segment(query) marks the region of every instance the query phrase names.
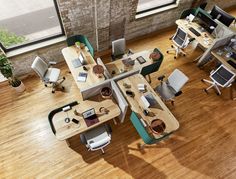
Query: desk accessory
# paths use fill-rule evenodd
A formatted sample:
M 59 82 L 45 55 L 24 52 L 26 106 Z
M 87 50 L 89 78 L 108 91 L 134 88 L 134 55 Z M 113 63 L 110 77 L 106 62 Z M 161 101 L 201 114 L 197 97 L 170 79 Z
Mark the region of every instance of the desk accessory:
M 166 125 L 165 124 L 162 120 L 158 119 L 155 119 L 151 121 L 151 123 L 150 128 L 152 132 L 159 135 L 163 134 L 165 129 L 166 129 Z
M 139 63 L 142 64 L 146 62 L 146 60 L 141 56 L 140 56 L 136 58 Z
M 82 113 L 82 115 L 84 119 L 87 126 L 87 127 L 91 127 L 90 126 L 99 122 L 98 118 L 95 112 L 95 109 L 93 108 L 90 109 Z
M 99 113 L 100 112 L 104 114 L 108 114 L 109 112 L 109 110 L 108 109 L 104 107 L 100 107 L 99 109 Z
M 83 70 L 88 71 L 88 70 L 86 66 L 83 66 Z
M 126 90 L 126 94 L 131 97 L 134 97 L 134 93 L 132 91 L 128 90 Z
M 150 104 L 144 95 L 142 96 L 140 97 L 142 98 L 140 98 L 143 103 L 145 108 L 149 108 L 150 106 Z
M 75 124 L 79 124 L 79 121 L 74 118 L 73 117 L 72 122 L 74 122 Z
M 138 84 L 137 86 L 139 91 L 141 92 L 145 92 L 146 90 L 146 85 L 144 84 Z
M 102 98 L 107 99 L 111 98 L 112 94 L 112 89 L 108 87 L 103 87 L 100 92 L 100 93 L 102 97 Z
M 93 72 L 98 78 L 102 78 L 104 71 L 104 69 L 102 65 L 95 65 L 93 68 Z
M 72 60 L 72 64 L 74 68 L 78 68 L 78 67 L 82 66 L 82 64 L 79 58 Z
M 123 86 L 126 88 L 131 88 L 131 85 L 127 84 L 128 83 L 123 83 Z
M 77 78 L 77 81 L 80 82 L 85 82 L 87 78 L 87 75 L 89 74 L 82 72 L 80 72 Z
M 69 117 L 68 112 L 71 108 L 71 106 L 67 106 L 61 109 L 65 112 L 66 112 L 67 116 L 65 119 L 65 122 L 68 123 L 70 122 L 70 118 Z

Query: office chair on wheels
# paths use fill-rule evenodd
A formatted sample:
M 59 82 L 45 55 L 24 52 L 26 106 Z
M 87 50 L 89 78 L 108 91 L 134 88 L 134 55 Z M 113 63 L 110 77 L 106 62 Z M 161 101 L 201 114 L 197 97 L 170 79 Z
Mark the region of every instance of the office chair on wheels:
M 111 135 L 112 131 L 110 125 L 106 124 L 105 124 L 92 129 L 81 134 L 80 135 L 80 139 L 83 144 L 85 144 L 88 149 L 89 150 L 93 151 L 97 150 L 101 150 L 104 155 L 104 150 L 103 148 L 110 144 L 111 139 Z
M 171 104 L 174 105 L 174 98 L 177 96 L 181 95 L 182 93 L 181 89 L 186 83 L 189 79 L 184 73 L 177 69 L 175 69 L 170 75 L 165 83 L 164 81 L 163 81 L 165 77 L 164 75 L 159 77 L 158 78 L 159 81 L 161 81 L 161 84 L 155 88 L 155 91 L 159 94 L 162 99 L 162 100 L 167 101 L 171 101 Z
M 173 48 L 167 49 L 167 53 L 169 53 L 171 51 L 175 51 L 175 54 L 174 59 L 176 59 L 180 53 L 181 54 L 184 56 L 187 54 L 184 51 L 184 50 L 188 45 L 190 41 L 189 40 L 188 35 L 183 29 L 179 28 L 178 28 L 175 34 L 172 38 L 173 45 L 170 46 Z
M 114 61 L 114 60 L 122 58 L 125 54 L 129 55 L 133 54 L 132 50 L 128 49 L 128 51 L 127 53 L 126 47 L 126 43 L 125 38 L 120 38 L 122 39 L 118 39 L 114 41 L 112 41 L 112 61 Z
M 222 88 L 229 87 L 232 85 L 232 84 L 236 75 L 228 69 L 223 65 L 221 65 L 215 70 L 214 70 L 210 73 L 210 77 L 212 81 L 204 79 L 200 80 L 203 82 L 205 82 L 210 84 L 212 85 L 207 88 L 203 90 L 208 94 L 208 90 L 214 87 L 216 89 L 217 93 L 217 95 L 221 95 L 221 91 L 220 91 L 219 87 L 224 87 Z
M 55 90 L 60 87 L 63 91 L 64 89 L 64 88 L 61 84 L 65 79 L 65 77 L 59 78 L 60 74 L 60 69 L 56 68 L 50 68 L 51 65 L 56 64 L 56 62 L 49 62 L 49 64 L 46 63 L 43 59 L 38 56 L 37 56 L 31 66 L 31 67 L 38 75 L 43 82 L 44 82 L 46 88 L 49 85 L 47 84 L 52 85 L 52 93 L 55 93 Z

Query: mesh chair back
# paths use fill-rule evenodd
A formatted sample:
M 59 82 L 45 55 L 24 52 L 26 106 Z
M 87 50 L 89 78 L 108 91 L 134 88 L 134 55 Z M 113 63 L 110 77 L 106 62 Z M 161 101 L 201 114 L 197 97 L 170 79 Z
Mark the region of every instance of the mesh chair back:
M 168 82 L 171 87 L 177 92 L 179 92 L 181 89 L 186 83 L 189 79 L 184 73 L 177 69 L 175 69 L 168 78 Z
M 37 56 L 31 66 L 31 67 L 38 75 L 43 81 L 44 77 L 44 76 L 46 72 L 48 69 L 48 64 L 42 59 L 38 56 Z
M 180 28 L 178 28 L 172 40 L 173 40 L 174 43 L 178 46 L 182 48 L 183 47 L 186 45 L 186 40 L 187 42 L 188 36 L 187 38 L 188 35 L 185 31 Z
M 211 79 L 220 86 L 222 87 L 226 87 L 230 84 L 231 84 L 234 79 L 235 75 L 235 74 L 228 69 L 223 65 L 222 65 L 214 71 L 210 76 Z

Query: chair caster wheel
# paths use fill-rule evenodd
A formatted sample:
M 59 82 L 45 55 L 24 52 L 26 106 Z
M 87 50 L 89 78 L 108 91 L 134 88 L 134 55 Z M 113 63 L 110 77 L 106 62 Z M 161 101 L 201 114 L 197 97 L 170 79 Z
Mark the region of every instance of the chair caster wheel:
M 205 80 L 201 79 L 202 82 L 205 82 L 203 81 Z
M 187 55 L 183 54 L 184 57 Z
M 219 93 L 215 93 L 219 96 L 221 95 Z
M 175 48 L 173 47 L 175 46 L 171 45 L 172 48 Z
M 52 91 L 52 93 L 55 93 L 55 91 Z
M 65 88 L 66 87 L 62 86 L 62 90 L 65 90 Z
M 208 92 L 205 88 L 204 90 L 206 94 L 207 93 L 208 95 Z
M 166 51 L 166 53 L 169 53 L 169 51 Z
M 65 80 L 65 77 L 63 77 L 63 80 Z
M 175 57 L 174 55 L 174 59 L 177 59 L 176 55 Z
M 46 83 L 45 86 L 46 87 L 47 87 Z

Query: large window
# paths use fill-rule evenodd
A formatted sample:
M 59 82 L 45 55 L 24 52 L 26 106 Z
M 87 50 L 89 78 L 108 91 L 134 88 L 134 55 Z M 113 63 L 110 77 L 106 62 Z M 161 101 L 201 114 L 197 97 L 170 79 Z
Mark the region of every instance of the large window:
M 177 3 L 176 2 L 176 0 L 138 0 L 137 13 L 138 14 L 153 10 L 158 9 L 156 8 L 161 8 L 169 5 Z
M 58 9 L 56 4 L 56 0 L 0 0 L 0 40 L 1 48 L 5 51 L 10 51 L 10 50 L 29 45 L 63 35 L 64 33 L 58 13 Z

